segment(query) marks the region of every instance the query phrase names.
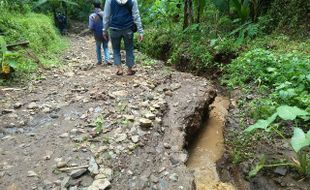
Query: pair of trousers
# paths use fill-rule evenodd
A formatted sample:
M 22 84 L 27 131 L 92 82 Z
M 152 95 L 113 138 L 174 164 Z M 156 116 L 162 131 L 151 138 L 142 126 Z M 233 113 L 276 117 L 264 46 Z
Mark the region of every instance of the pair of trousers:
M 110 55 L 108 45 L 108 41 L 96 40 L 96 48 L 97 58 L 98 64 L 101 64 L 102 62 L 101 47 L 103 47 L 104 53 L 104 59 L 105 63 L 109 62 L 110 58 Z
M 128 68 L 132 68 L 134 65 L 134 42 L 133 40 L 134 36 L 133 31 L 129 28 L 130 29 L 119 30 L 115 29 L 111 29 L 110 31 L 110 35 L 113 51 L 114 60 L 114 64 L 118 66 L 121 65 L 121 52 L 120 54 L 121 46 L 121 42 L 123 38 L 126 54 L 126 64 Z

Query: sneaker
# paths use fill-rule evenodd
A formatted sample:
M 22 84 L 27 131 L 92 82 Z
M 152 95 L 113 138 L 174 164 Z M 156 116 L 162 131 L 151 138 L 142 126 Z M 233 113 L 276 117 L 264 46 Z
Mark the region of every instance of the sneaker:
M 106 65 L 110 66 L 113 65 L 109 60 L 107 63 L 106 61 Z

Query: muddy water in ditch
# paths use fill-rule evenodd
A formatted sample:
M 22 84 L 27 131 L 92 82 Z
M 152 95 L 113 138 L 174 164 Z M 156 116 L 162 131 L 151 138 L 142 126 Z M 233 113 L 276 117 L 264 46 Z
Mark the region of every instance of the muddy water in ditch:
M 221 158 L 224 150 L 224 144 L 223 129 L 225 125 L 226 115 L 227 117 L 230 102 L 228 98 L 224 97 L 216 97 L 215 102 L 211 105 L 211 109 L 208 121 L 197 136 L 190 149 L 190 157 L 187 163 L 187 166 L 194 171 L 195 179 L 197 190 L 236 190 L 231 184 L 226 184 L 221 182 L 219 178 L 218 174 L 216 170 L 216 161 Z

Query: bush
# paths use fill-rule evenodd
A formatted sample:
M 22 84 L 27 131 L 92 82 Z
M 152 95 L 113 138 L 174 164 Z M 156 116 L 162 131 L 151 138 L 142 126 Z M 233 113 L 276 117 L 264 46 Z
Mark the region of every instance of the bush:
M 1 11 L 0 20 L 0 27 L 7 43 L 12 43 L 20 41 L 28 40 L 31 44 L 29 46 L 33 54 L 38 57 L 42 64 L 48 65 L 57 63 L 58 59 L 56 55 L 60 52 L 67 47 L 67 42 L 61 38 L 54 26 L 52 19 L 46 15 L 28 12 L 24 14 L 18 13 L 13 11 L 9 11 L 2 7 L 0 10 Z M 20 51 L 24 56 L 19 60 L 19 64 L 17 64 L 17 71 L 29 72 L 33 72 L 37 66 L 32 60 L 29 56 L 25 49 L 21 49 Z
M 271 18 L 273 18 L 273 22 L 271 24 L 279 29 L 285 33 L 293 34 L 297 34 L 299 36 L 305 36 L 305 37 L 309 36 L 310 25 L 308 24 L 309 16 L 310 2 L 309 1 L 299 0 L 274 0 L 271 5 L 271 6 L 268 11 Z
M 310 57 L 309 55 L 296 52 L 286 53 L 275 53 L 269 50 L 261 49 L 254 49 L 243 54 L 226 67 L 227 74 L 225 74 L 223 82 L 229 86 L 232 87 L 238 86 L 249 87 L 258 94 L 261 94 L 262 98 L 258 101 L 252 102 L 252 107 L 259 110 L 261 107 L 261 113 L 266 113 L 266 108 L 270 107 L 274 108 L 278 105 L 285 104 L 299 107 L 310 111 L 310 97 L 309 93 L 310 85 Z M 270 109 L 270 113 L 274 110 Z

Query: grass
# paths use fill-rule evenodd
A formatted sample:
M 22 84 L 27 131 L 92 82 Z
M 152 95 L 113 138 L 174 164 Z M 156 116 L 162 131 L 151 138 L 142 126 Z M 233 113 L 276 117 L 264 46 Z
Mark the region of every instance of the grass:
M 60 36 L 59 33 L 55 27 L 51 16 L 30 12 L 23 14 L 16 12 L 9 11 L 4 8 L 0 8 L 1 13 L 0 18 L 0 24 L 1 32 L 5 39 L 8 44 L 9 44 L 21 41 L 30 41 L 29 48 L 26 49 L 18 47 L 15 51 L 16 51 L 21 55 L 18 61 L 15 77 L 28 76 L 35 72 L 38 67 L 37 60 L 45 67 L 49 67 L 55 65 L 59 65 L 60 63 L 59 54 L 68 47 L 68 40 Z

